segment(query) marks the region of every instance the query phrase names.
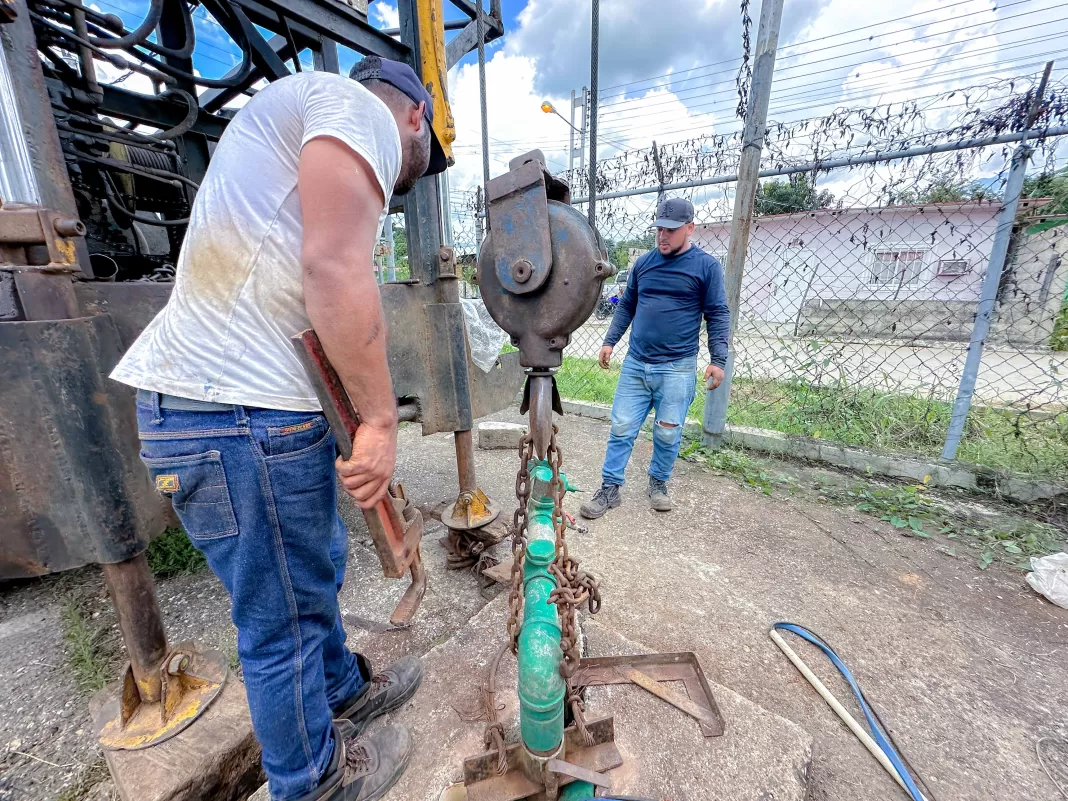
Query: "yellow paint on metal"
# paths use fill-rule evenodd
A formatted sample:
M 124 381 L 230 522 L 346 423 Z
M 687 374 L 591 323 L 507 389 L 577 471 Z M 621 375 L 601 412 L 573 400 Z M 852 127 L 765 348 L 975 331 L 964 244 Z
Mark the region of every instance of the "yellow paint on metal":
M 63 258 L 61 263 L 67 265 L 72 265 L 77 263 L 77 256 L 74 241 L 61 237 L 57 237 L 55 240 L 56 249 L 59 251 Z
M 442 4 L 442 0 L 416 0 L 417 29 L 419 33 L 420 74 L 425 87 L 433 99 L 434 130 L 450 165 L 454 163 L 452 144 L 456 138 L 455 124 L 447 96 L 446 48 Z
M 200 714 L 204 705 L 216 696 L 220 688 L 219 684 L 211 683 L 202 687 L 186 688 L 177 706 L 164 724 L 160 724 L 161 712 L 159 702 L 141 704 L 124 730 L 118 718 L 110 720 L 104 727 L 99 736 L 100 746 L 110 750 L 137 750 L 168 738 L 184 728 Z

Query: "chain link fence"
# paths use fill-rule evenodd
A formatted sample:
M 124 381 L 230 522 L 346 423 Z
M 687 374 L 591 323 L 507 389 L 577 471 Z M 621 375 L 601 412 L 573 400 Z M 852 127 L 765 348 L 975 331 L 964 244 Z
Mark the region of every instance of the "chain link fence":
M 761 182 L 745 262 L 734 346 L 736 354 L 728 422 L 882 450 L 910 451 L 936 457 L 942 450 L 963 371 L 993 243 L 1011 157 L 1035 99 L 1036 81 L 1028 77 L 875 108 L 839 110 L 827 118 L 769 125 L 761 168 L 776 175 Z M 1068 116 L 1064 85 L 1049 86 L 1030 144 L 1034 148 L 1005 262 L 994 266 L 1001 274 L 996 303 L 958 458 L 992 468 L 1059 477 L 1068 474 L 1068 168 L 1068 144 L 1056 135 Z M 628 337 L 616 346 L 610 370 L 602 370 L 595 361 L 633 263 L 654 246 L 653 215 L 659 196 L 686 196 L 696 206 L 695 244 L 724 262 L 731 230 L 739 141 L 735 136 L 707 136 L 675 145 L 629 152 L 599 165 L 597 224 L 618 274 L 606 283 L 598 309 L 572 337 L 557 381 L 564 397 L 611 404 Z M 586 176 L 577 171 L 569 175 L 573 197 L 585 194 Z M 699 392 L 689 415 L 701 421 L 706 397 Z M 477 196 L 465 220 L 478 237 Z M 703 334 L 700 358 L 708 364 Z

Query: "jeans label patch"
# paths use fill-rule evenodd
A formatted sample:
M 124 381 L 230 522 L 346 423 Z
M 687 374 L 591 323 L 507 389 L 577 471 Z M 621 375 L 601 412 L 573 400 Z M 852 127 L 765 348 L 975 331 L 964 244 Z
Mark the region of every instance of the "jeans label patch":
M 316 420 L 310 420 L 304 423 L 284 427 L 279 430 L 279 435 L 287 435 L 301 432 L 309 430 L 313 428 L 315 424 Z
M 158 492 L 163 493 L 172 493 L 177 492 L 180 488 L 179 478 L 177 474 L 161 474 L 156 476 L 155 481 L 155 487 Z

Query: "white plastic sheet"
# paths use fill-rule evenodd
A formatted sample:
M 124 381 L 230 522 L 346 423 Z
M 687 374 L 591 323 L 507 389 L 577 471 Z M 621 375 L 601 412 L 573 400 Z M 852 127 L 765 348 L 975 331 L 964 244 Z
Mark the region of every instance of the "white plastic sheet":
M 481 299 L 461 299 L 468 341 L 470 348 L 472 361 L 484 372 L 488 372 L 495 366 L 502 347 L 510 337 L 493 320 Z
M 1031 572 L 1027 574 L 1026 579 L 1029 585 L 1056 605 L 1068 609 L 1068 553 L 1062 552 L 1042 557 L 1031 557 Z

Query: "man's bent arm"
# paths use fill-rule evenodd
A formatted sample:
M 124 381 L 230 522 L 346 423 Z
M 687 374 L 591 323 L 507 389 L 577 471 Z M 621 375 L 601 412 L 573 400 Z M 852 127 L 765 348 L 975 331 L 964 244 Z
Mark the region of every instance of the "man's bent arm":
M 722 268 L 710 264 L 709 269 L 710 274 L 703 301 L 703 313 L 706 323 L 710 363 L 721 368 L 726 367 L 730 325 L 730 312 L 725 290 Z
M 629 275 L 626 288 L 618 303 L 613 315 L 612 321 L 603 343 L 608 346 L 614 347 L 622 337 L 629 326 L 635 313 L 638 298 L 637 287 L 637 273 L 638 263 L 636 262 Z
M 301 152 L 298 185 L 303 223 L 303 245 L 301 257 L 305 305 L 310 321 L 364 423 L 380 430 L 397 426 L 396 401 L 388 367 L 386 325 L 372 268 L 373 251 L 385 198 L 372 169 L 363 158 L 338 140 L 322 136 L 307 143 Z

